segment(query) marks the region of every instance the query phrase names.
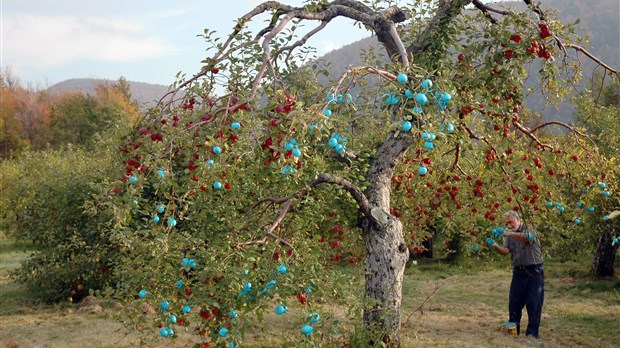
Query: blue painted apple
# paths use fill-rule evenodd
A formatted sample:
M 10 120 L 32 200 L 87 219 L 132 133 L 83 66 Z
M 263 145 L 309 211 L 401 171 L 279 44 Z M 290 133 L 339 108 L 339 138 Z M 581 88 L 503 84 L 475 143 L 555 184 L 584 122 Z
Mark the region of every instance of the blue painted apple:
M 170 307 L 170 303 L 167 301 L 165 300 L 160 303 L 160 307 L 162 310 L 166 310 Z
M 581 223 L 581 220 L 579 219 L 577 219 L 573 222 L 578 225 L 579 224 Z
M 133 175 L 129 177 L 128 182 L 130 184 L 134 184 L 138 182 L 138 178 L 135 176 Z
M 287 268 L 284 264 L 278 266 L 278 272 L 282 273 L 280 274 L 285 274 L 287 272 Z
M 423 176 L 427 174 L 428 172 L 428 171 L 427 167 L 423 166 L 420 166 L 418 170 L 419 175 Z
M 167 224 L 172 227 L 175 227 L 177 223 L 176 219 L 173 217 L 172 217 L 167 220 Z
M 563 213 L 565 210 L 566 209 L 562 206 L 561 205 L 558 209 L 560 213 Z
M 425 90 L 431 89 L 433 85 L 432 81 L 429 79 L 424 79 L 421 84 L 421 88 Z
M 610 191 L 604 191 L 603 194 L 604 197 L 610 197 L 611 193 Z
M 176 285 L 176 288 L 181 289 L 183 286 L 183 282 L 182 280 L 178 280 L 175 285 Z
M 337 144 L 338 146 L 338 140 L 335 138 L 331 138 L 328 143 L 331 148 L 332 146 L 332 148 L 336 146 Z
M 153 221 L 154 223 L 158 223 L 160 221 L 160 217 L 157 215 L 153 217 Z
M 293 156 L 298 157 L 299 157 L 303 154 L 302 153 L 298 148 L 294 148 L 292 152 Z
M 186 257 L 182 259 L 182 265 L 185 266 L 189 266 L 190 262 L 190 259 Z
M 604 218 L 605 221 L 608 221 L 610 219 L 609 215 L 605 215 Z
M 234 122 L 231 124 L 231 128 L 237 130 L 235 129 L 239 129 L 241 125 L 240 124 L 239 122 Z
M 163 327 L 165 328 L 161 328 L 159 332 L 161 333 L 159 334 L 163 337 L 167 337 L 168 336 L 168 332 L 167 328 Z
M 213 188 L 217 190 L 221 189 L 223 185 L 222 184 L 221 182 L 216 182 L 213 184 Z
M 171 324 L 175 324 L 177 321 L 177 317 L 175 315 L 171 314 L 168 318 L 168 322 Z
M 404 93 L 407 98 L 410 99 L 414 98 L 415 96 L 415 95 L 410 89 L 406 89 Z
M 585 209 L 590 212 L 591 212 L 595 211 L 595 207 L 592 206 Z
M 583 203 L 580 201 L 576 203 L 577 207 L 581 208 L 582 206 L 583 208 Z
M 219 336 L 222 337 L 226 337 L 228 334 L 228 329 L 226 328 L 221 328 L 219 331 Z
M 280 305 L 276 307 L 275 312 L 277 315 L 281 315 L 285 314 L 288 310 L 286 306 Z
M 276 280 L 271 280 L 266 283 L 266 289 L 273 289 L 277 283 Z
M 320 321 L 320 317 L 319 313 L 315 312 L 311 312 L 313 313 L 310 313 L 310 322 L 312 323 L 316 323 Z
M 156 206 L 156 210 L 158 213 L 162 213 L 166 210 L 165 209 L 164 205 L 160 204 Z
M 292 150 L 294 149 L 294 145 L 290 142 L 288 142 L 285 144 L 285 148 L 288 150 Z
M 601 181 L 598 185 L 600 189 L 605 189 L 606 187 L 606 183 L 602 182 Z
M 157 170 L 157 173 L 160 178 L 163 178 L 165 176 L 165 172 L 164 169 L 161 168 Z
M 351 102 L 353 99 L 352 95 L 349 93 L 347 93 L 345 97 L 345 98 L 347 102 Z
M 612 246 L 614 246 L 614 245 L 619 243 L 619 239 L 616 237 L 614 237 L 612 241 Z
M 233 310 L 232 309 L 229 313 L 229 317 L 234 319 L 238 317 L 238 312 L 237 312 Z
M 142 289 L 143 290 L 140 290 L 138 294 L 139 298 L 143 299 L 144 298 L 147 296 L 148 292 L 146 290 Z
M 184 305 L 182 308 L 183 313 L 188 314 L 186 313 L 190 313 L 191 309 L 192 308 L 188 305 Z
M 138 205 L 139 204 L 138 200 L 134 199 L 133 201 L 134 205 Z
M 171 328 L 167 328 L 167 333 L 169 337 L 174 336 L 174 330 Z
M 431 141 L 425 141 L 425 144 L 424 145 L 426 149 L 430 150 L 434 149 L 434 143 Z
M 424 110 L 420 107 L 418 106 L 414 106 L 416 107 L 413 107 L 412 112 L 413 113 L 417 115 L 417 114 L 421 114 L 423 111 Z
M 341 152 L 343 150 L 343 146 L 342 144 L 338 144 L 335 146 L 335 150 L 338 152 Z
M 213 153 L 216 154 L 220 154 L 222 151 L 221 147 L 217 146 L 214 146 L 212 150 Z
M 207 159 L 207 164 L 210 168 L 211 167 L 214 165 L 214 160 L 210 159 L 208 161 Z
M 547 201 L 546 206 L 549 208 L 553 207 L 553 202 L 548 202 Z
M 423 106 L 427 104 L 428 100 L 427 96 L 425 94 L 421 93 L 417 93 L 416 96 L 416 100 L 419 104 Z
M 397 76 L 397 81 L 402 84 L 405 84 L 408 80 L 407 74 L 401 73 Z
M 410 131 L 412 127 L 412 125 L 410 121 L 404 121 L 402 125 L 402 130 L 405 131 Z
M 332 115 L 332 111 L 329 109 L 325 109 L 324 111 L 324 115 L 327 117 L 331 117 Z
M 452 98 L 452 97 L 449 93 L 445 92 L 441 94 L 441 101 L 445 103 L 448 103 Z
M 303 325 L 301 331 L 304 335 L 309 335 L 313 333 L 314 331 L 313 327 L 307 324 L 305 325 Z

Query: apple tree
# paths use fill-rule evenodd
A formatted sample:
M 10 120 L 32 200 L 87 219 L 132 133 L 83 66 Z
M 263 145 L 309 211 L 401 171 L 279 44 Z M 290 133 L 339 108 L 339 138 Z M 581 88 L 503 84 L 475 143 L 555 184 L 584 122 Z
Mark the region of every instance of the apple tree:
M 572 25 L 562 25 L 551 12 L 528 0 L 525 11 L 494 8 L 477 1 L 456 0 L 420 1 L 405 6 L 383 1 L 307 1 L 299 8 L 272 1 L 264 2 L 238 19 L 232 33 L 221 40 L 207 29 L 203 35 L 211 50 L 202 70 L 189 78 L 181 75 L 173 90 L 148 114 L 121 147 L 125 174 L 103 192 L 91 212 L 111 212 L 114 217 L 102 225 L 124 252 L 112 269 L 119 280 L 116 294 L 148 303 L 157 311 L 156 327 L 162 337 L 174 337 L 182 326 L 207 336 L 205 344 L 237 346 L 252 315 L 261 318 L 268 309 L 285 316 L 291 298 L 305 308 L 308 316 L 300 321 L 300 336 L 306 341 L 343 339 L 337 316 L 320 304 L 342 302 L 362 310 L 367 343 L 400 346 L 402 280 L 412 240 L 428 239 L 429 227 L 440 228 L 468 242 L 469 252 L 484 250 L 484 241 L 501 223 L 501 213 L 509 208 L 519 211 L 528 222 L 538 223 L 556 211 L 546 210 L 549 201 L 558 212 L 565 197 L 556 188 L 587 180 L 609 180 L 609 195 L 617 195 L 613 174 L 585 133 L 560 121 L 531 125 L 523 100 L 526 93 L 543 93 L 551 103 L 569 92 L 580 68 L 569 52 L 579 51 L 591 56 L 581 45 Z M 337 17 L 347 18 L 375 34 L 391 61 L 386 65 L 370 60 L 366 66 L 352 67 L 325 86 L 317 81 L 318 71 L 307 63 L 313 52 L 305 43 Z M 542 64 L 536 89 L 527 90 L 523 83 L 533 62 Z M 569 131 L 571 143 L 567 144 L 547 130 L 555 125 Z M 139 329 L 148 327 L 144 317 L 125 318 Z M 356 277 L 364 277 L 364 293 L 351 287 Z M 264 27 L 253 31 L 248 24 L 266 17 Z M 354 265 L 346 273 L 336 266 L 344 261 Z M 317 24 L 304 32 L 302 24 Z

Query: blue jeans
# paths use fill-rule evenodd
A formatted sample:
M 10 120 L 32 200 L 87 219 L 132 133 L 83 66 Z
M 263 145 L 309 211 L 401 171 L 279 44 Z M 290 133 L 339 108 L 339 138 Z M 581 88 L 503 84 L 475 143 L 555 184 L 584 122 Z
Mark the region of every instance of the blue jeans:
M 542 264 L 537 265 L 523 266 L 517 266 L 513 267 L 513 276 L 510 289 L 509 298 L 509 321 L 517 324 L 517 334 L 520 334 L 520 324 L 523 307 L 526 307 L 528 315 L 528 324 L 526 332 L 527 336 L 539 337 L 539 329 L 544 299 L 544 268 Z

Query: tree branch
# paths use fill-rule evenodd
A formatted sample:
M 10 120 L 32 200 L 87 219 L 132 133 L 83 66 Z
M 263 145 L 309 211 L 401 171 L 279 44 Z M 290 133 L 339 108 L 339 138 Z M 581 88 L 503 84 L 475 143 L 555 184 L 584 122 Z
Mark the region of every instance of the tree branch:
M 513 121 L 513 123 L 516 127 L 518 129 L 532 139 L 537 145 L 543 149 L 547 148 L 548 149 L 553 150 L 553 147 L 547 144 L 543 143 L 534 135 L 532 131 L 529 130 L 524 126 L 517 121 Z
M 576 51 L 581 52 L 608 71 L 614 74 L 619 75 L 620 75 L 620 70 L 615 69 L 611 67 L 595 56 L 584 48 L 578 45 L 569 43 L 570 44 L 563 44 L 564 46 L 575 49 Z
M 410 44 L 407 48 L 408 55 L 416 57 L 415 56 L 425 51 L 429 47 L 432 42 L 438 42 L 440 38 L 446 35 L 448 24 L 460 14 L 463 8 L 471 2 L 471 0 L 440 0 L 437 14 L 432 18 L 428 25 L 412 44 Z
M 510 12 L 501 10 L 494 8 L 482 3 L 480 0 L 473 0 L 472 2 L 476 8 L 477 8 L 482 11 L 485 15 L 485 17 L 488 12 L 493 12 L 504 16 L 510 14 L 508 13 Z
M 490 22 L 494 24 L 498 24 L 498 20 L 494 18 L 490 12 L 488 7 L 478 0 L 473 0 L 472 3 L 476 8 L 480 10 L 483 14 Z
M 280 197 L 268 197 L 261 199 L 252 205 L 247 213 L 260 205 L 267 202 L 272 205 L 277 204 L 284 204 L 278 215 L 264 233 L 261 239 L 250 241 L 235 243 L 236 247 L 249 245 L 262 244 L 266 243 L 268 237 L 271 237 L 286 245 L 295 252 L 295 249 L 292 244 L 274 233 L 274 232 L 284 219 L 286 215 L 290 210 L 292 206 L 292 200 L 295 198 L 300 198 L 308 194 L 311 189 L 325 183 L 339 186 L 351 194 L 357 203 L 361 212 L 366 215 L 370 215 L 370 205 L 362 190 L 346 179 L 326 173 L 322 173 L 315 179 L 310 181 L 305 187 L 294 193 L 288 196 Z

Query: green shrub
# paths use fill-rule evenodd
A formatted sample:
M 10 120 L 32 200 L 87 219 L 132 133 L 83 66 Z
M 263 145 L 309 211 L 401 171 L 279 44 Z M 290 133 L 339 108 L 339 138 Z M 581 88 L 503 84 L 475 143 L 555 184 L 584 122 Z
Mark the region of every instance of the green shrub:
M 2 212 L 0 227 L 6 234 L 19 240 L 31 240 L 40 245 L 40 251 L 30 256 L 14 276 L 28 286 L 38 298 L 47 302 L 57 301 L 71 296 L 74 300 L 83 297 L 91 289 L 99 289 L 107 285 L 110 279 L 108 270 L 114 262 L 115 249 L 110 243 L 109 236 L 101 232 L 100 225 L 108 215 L 104 212 L 96 217 L 85 214 L 85 203 L 91 199 L 96 186 L 107 181 L 112 170 L 111 161 L 112 152 L 104 145 L 99 150 L 90 152 L 71 147 L 59 150 L 25 153 L 17 160 L 6 161 L 0 164 L 0 208 Z

